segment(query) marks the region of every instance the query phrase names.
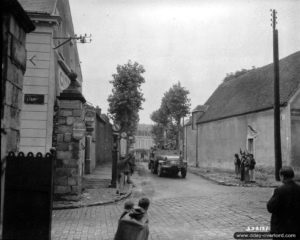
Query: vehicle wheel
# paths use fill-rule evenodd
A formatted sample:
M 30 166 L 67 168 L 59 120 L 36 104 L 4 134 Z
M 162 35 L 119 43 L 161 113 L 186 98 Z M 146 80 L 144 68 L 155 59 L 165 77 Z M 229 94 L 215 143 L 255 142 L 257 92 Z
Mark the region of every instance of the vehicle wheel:
M 184 178 L 185 178 L 187 173 L 186 169 L 181 169 L 181 177 Z
M 158 167 L 158 168 L 157 172 L 159 177 L 162 177 L 162 168 L 160 164 Z

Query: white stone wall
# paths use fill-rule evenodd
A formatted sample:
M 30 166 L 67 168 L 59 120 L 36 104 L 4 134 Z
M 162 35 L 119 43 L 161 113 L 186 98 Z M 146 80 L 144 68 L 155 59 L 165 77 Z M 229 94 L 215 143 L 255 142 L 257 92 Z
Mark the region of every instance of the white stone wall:
M 23 104 L 21 118 L 21 129 L 20 150 L 26 153 L 30 151 L 35 152 L 41 152 L 43 153 L 48 152 L 52 145 L 53 110 L 54 95 L 55 79 L 54 80 L 53 54 L 51 46 L 52 36 L 52 29 L 44 27 L 38 27 L 35 32 L 27 35 L 26 43 L 27 53 L 27 69 L 25 74 L 24 83 L 23 94 L 44 94 L 44 104 L 25 104 L 23 99 Z
M 254 140 L 254 156 L 258 166 L 269 168 L 274 167 L 274 131 L 273 110 L 260 112 L 226 119 L 202 124 L 198 124 L 198 158 L 199 166 L 208 167 L 212 167 L 228 169 L 234 169 L 233 158 L 234 154 L 239 152 L 240 148 L 244 151 L 247 147 L 248 125 L 251 125 L 258 133 L 257 137 Z M 282 156 L 283 164 L 289 164 L 289 149 L 288 142 L 289 136 L 287 116 L 287 109 L 281 109 L 281 134 Z

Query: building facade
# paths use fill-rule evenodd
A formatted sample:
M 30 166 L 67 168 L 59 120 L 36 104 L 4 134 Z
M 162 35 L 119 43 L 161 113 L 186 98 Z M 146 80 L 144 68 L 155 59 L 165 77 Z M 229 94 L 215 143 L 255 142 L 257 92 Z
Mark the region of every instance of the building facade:
M 149 150 L 150 148 L 154 146 L 154 141 L 151 133 L 152 125 L 144 124 L 139 124 L 135 135 L 134 137 L 135 141 L 132 150 L 141 149 Z
M 1 5 L 1 11 L 2 29 L 1 33 L 2 39 L 2 65 L 1 88 L 1 168 L 1 196 L 0 201 L 1 208 L 0 223 L 2 226 L 4 194 L 5 178 L 5 158 L 10 151 L 17 152 L 19 151 L 20 137 L 20 118 L 22 106 L 23 77 L 26 70 L 26 59 L 27 53 L 25 45 L 26 38 L 26 34 L 34 30 L 35 26 L 17 0 L 4 0 Z
M 56 107 L 57 96 L 65 89 L 69 86 L 70 82 L 69 76 L 71 72 L 77 73 L 77 81 L 81 84 L 82 78 L 76 42 L 71 40 L 62 45 L 60 45 L 70 37 L 75 37 L 70 9 L 69 1 L 60 1 L 45 0 L 41 1 L 33 0 L 20 0 L 20 2 L 36 26 L 35 31 L 29 34 L 26 41 L 26 48 L 28 49 L 27 62 L 27 68 L 24 80 L 24 94 L 21 118 L 21 129 L 20 150 L 27 152 L 47 152 L 52 148 L 54 109 Z
M 274 99 L 273 94 L 273 64 L 271 64 L 260 68 L 251 70 L 243 75 L 231 80 L 224 82 L 218 87 L 205 104 L 205 111 L 199 115 L 196 115 L 196 122 L 193 127 L 192 121 L 185 125 L 185 134 L 186 150 L 185 155 L 191 165 L 203 167 L 230 169 L 234 168 L 233 160 L 234 154 L 244 150 L 254 154 L 258 167 L 271 170 L 274 169 L 274 120 L 273 103 Z M 280 75 L 281 137 L 282 157 L 283 165 L 291 165 L 296 169 L 300 169 L 300 154 L 299 149 L 300 135 L 300 51 L 280 60 Z

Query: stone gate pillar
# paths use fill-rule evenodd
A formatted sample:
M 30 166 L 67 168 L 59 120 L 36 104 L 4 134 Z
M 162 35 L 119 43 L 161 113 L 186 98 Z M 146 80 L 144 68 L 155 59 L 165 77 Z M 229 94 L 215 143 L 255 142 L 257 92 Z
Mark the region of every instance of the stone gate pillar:
M 77 76 L 73 71 L 69 76 L 71 82 L 68 88 L 63 91 L 58 98 L 59 102 L 58 117 L 54 132 L 56 136 L 56 142 L 57 157 L 55 166 L 54 183 L 54 193 L 56 198 L 60 197 L 64 198 L 68 195 L 67 199 L 74 200 L 78 200 L 82 189 L 82 178 L 84 171 L 84 159 L 85 137 L 85 131 L 86 131 L 84 119 L 84 109 L 83 105 L 86 101 L 79 89 L 80 86 L 76 80 Z

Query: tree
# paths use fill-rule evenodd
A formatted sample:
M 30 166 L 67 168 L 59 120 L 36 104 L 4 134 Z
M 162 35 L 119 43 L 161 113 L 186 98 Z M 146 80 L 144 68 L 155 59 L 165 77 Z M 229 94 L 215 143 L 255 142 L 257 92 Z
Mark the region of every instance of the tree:
M 179 81 L 178 83 L 172 86 L 164 95 L 162 99 L 160 108 L 151 114 L 151 119 L 164 130 L 166 138 L 165 144 L 176 142 L 176 148 L 178 148 L 179 140 L 179 133 L 181 129 L 180 124 L 181 119 L 187 115 L 190 111 L 190 100 L 188 97 L 189 91 L 184 88 L 181 85 Z M 157 130 L 153 132 L 154 136 L 157 132 Z M 155 138 L 159 139 L 158 134 Z
M 108 96 L 109 108 L 108 110 L 111 115 L 114 121 L 120 123 L 123 131 L 129 133 L 133 135 L 136 131 L 139 118 L 138 112 L 142 109 L 142 104 L 145 100 L 142 93 L 141 86 L 145 81 L 144 77 L 141 75 L 145 72 L 144 67 L 136 62 L 133 63 L 129 60 L 127 64 L 117 66 L 117 73 L 112 75 L 114 79 L 109 82 L 113 85 L 112 94 Z
M 151 133 L 153 137 L 153 139 L 155 143 L 155 145 L 159 146 L 163 146 L 164 144 L 164 127 L 161 125 L 157 123 L 156 124 L 152 126 Z
M 174 85 L 165 93 L 163 98 L 162 101 L 162 107 L 175 123 L 178 127 L 180 125 L 180 121 L 182 117 L 186 116 L 190 111 L 190 100 L 188 97 L 189 91 L 184 88 L 181 85 L 179 81 L 178 83 Z

